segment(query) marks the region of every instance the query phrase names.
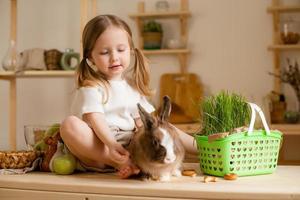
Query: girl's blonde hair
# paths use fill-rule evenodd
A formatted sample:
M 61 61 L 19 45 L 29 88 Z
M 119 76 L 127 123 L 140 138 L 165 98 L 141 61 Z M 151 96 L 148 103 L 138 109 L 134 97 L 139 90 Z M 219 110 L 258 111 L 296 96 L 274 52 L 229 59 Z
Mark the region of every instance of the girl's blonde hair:
M 86 25 L 83 31 L 82 39 L 83 53 L 83 58 L 80 63 L 77 69 L 77 87 L 89 86 L 97 84 L 104 85 L 106 89 L 109 84 L 108 80 L 104 74 L 98 71 L 94 71 L 87 63 L 86 59 L 90 58 L 95 43 L 99 36 L 110 26 L 115 26 L 120 28 L 124 30 L 128 33 L 128 37 L 130 48 L 134 53 L 135 60 L 133 68 L 126 71 L 126 79 L 130 85 L 143 95 L 149 96 L 153 93 L 149 87 L 150 78 L 149 77 L 149 70 L 148 63 L 144 55 L 139 49 L 135 48 L 133 42 L 132 37 L 132 33 L 129 27 L 123 20 L 116 16 L 112 15 L 99 15 L 90 20 Z

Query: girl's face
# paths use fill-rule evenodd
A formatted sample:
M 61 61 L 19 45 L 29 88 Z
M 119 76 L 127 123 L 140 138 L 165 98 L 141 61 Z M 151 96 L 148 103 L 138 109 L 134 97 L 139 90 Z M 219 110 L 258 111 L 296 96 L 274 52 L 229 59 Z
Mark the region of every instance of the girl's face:
M 120 28 L 114 26 L 110 26 L 99 36 L 97 40 L 91 53 L 91 60 L 96 66 L 99 71 L 106 75 L 109 80 L 116 79 L 121 79 L 123 71 L 129 66 L 130 62 L 130 47 L 128 39 L 128 35 L 126 31 Z

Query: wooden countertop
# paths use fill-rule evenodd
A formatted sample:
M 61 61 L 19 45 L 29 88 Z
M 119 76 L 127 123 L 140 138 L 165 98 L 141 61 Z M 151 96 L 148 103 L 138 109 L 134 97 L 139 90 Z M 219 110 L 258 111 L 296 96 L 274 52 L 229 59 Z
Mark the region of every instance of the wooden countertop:
M 11 189 L 51 192 L 57 192 L 77 194 L 130 196 L 141 197 L 161 198 L 202 199 L 270 199 L 274 200 L 293 199 L 300 199 L 300 166 L 279 166 L 274 174 L 254 176 L 240 177 L 234 181 L 227 181 L 222 178 L 218 178 L 216 183 L 203 183 L 203 174 L 193 178 L 189 177 L 174 178 L 169 182 L 144 181 L 136 180 L 121 180 L 113 174 L 85 173 L 69 175 L 65 176 L 48 173 L 38 172 L 34 172 L 22 175 L 0 175 L 0 199 L 4 198 L 6 192 Z M 197 168 L 198 164 L 191 165 Z M 189 169 L 191 166 L 185 165 Z

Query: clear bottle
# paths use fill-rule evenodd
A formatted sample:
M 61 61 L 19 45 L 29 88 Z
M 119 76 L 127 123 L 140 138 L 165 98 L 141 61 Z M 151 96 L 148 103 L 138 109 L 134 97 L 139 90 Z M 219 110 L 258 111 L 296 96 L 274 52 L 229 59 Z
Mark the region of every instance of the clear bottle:
M 5 56 L 4 57 L 2 61 L 2 66 L 4 70 L 9 71 L 15 71 L 16 69 L 17 64 L 18 54 L 16 46 L 16 42 L 13 40 L 11 40 Z

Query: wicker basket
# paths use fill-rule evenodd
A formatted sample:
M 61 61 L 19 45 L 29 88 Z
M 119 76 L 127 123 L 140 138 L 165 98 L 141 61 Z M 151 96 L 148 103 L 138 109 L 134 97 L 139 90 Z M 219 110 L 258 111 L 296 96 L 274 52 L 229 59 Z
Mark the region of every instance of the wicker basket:
M 40 156 L 40 152 L 36 151 L 0 151 L 0 169 L 19 169 L 31 166 L 34 160 Z
M 54 49 L 50 49 L 52 50 L 45 51 L 44 55 L 45 61 L 47 68 L 47 70 L 62 70 L 62 67 L 60 65 L 60 61 L 62 56 L 62 52 L 58 51 L 60 50 Z
M 224 176 L 225 174 L 234 173 L 240 176 L 244 176 L 264 174 L 272 173 L 276 169 L 277 165 L 280 146 L 282 139 L 282 134 L 278 131 L 270 131 L 262 112 L 258 106 L 250 103 L 252 114 L 250 125 L 248 131 L 242 132 L 237 134 L 233 134 L 227 137 L 216 140 L 210 143 L 207 136 L 196 135 L 195 138 L 196 139 L 199 152 L 200 168 L 204 173 L 219 176 Z M 257 111 L 261 117 L 265 130 L 253 130 L 256 112 Z

